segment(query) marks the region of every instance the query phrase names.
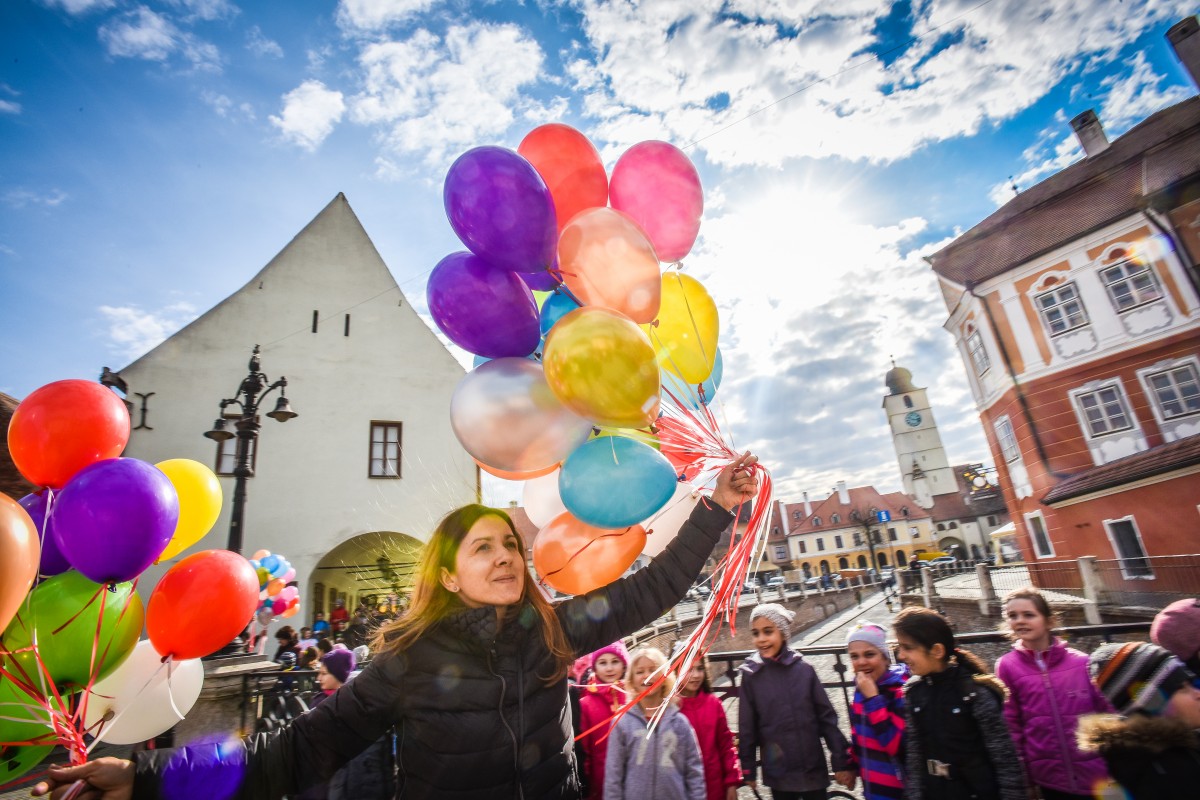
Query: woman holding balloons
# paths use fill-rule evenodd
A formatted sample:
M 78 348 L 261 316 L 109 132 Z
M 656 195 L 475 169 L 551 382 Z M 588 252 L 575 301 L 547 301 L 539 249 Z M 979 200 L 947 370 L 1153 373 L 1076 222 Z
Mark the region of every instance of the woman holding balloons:
M 224 744 L 140 753 L 136 763 L 106 757 L 77 767 L 54 768 L 33 793 L 62 799 L 75 781 L 86 781 L 85 797 L 119 800 L 158 796 L 162 785 L 203 785 L 217 772 L 239 776 L 238 798 L 278 798 L 323 781 L 394 725 L 399 729 L 398 759 L 405 797 L 511 798 L 578 797 L 565 676 L 573 660 L 641 627 L 681 599 L 732 518 L 730 511 L 753 498 L 758 489 L 756 458 L 748 452 L 720 471 L 711 499 L 700 502 L 673 542 L 646 568 L 606 586 L 552 607 L 529 580 L 524 545 L 504 512 L 471 504 L 444 517 L 422 553 L 410 612 L 380 632 L 376 658 L 356 679 L 284 731 L 253 737 L 234 747 Z

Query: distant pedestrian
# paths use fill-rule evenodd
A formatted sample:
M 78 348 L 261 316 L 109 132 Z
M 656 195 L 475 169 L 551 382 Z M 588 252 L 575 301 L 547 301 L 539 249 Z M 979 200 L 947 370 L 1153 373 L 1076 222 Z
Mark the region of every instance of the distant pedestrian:
M 1121 715 L 1091 715 L 1080 720 L 1079 741 L 1083 749 L 1097 751 L 1104 759 L 1112 776 L 1121 786 L 1123 793 L 1116 796 L 1133 800 L 1195 800 L 1200 786 L 1200 693 L 1193 684 L 1196 676 L 1172 653 L 1154 644 L 1133 642 L 1124 644 L 1106 644 L 1094 651 L 1089 660 L 1089 669 L 1096 684 Z
M 312 629 L 312 633 L 315 638 L 319 639 L 328 637 L 331 632 L 331 627 L 328 621 L 326 621 L 325 616 L 323 612 L 316 612 L 315 619 Z
M 978 657 L 956 646 L 953 631 L 944 617 L 932 609 L 914 606 L 902 610 L 893 621 L 899 656 L 915 676 L 905 685 L 906 741 L 905 800 L 1029 800 L 1023 771 L 1003 716 L 1002 705 L 1006 691 Z
M 1022 757 L 1029 782 L 1040 789 L 1043 800 L 1082 800 L 1093 797 L 1094 787 L 1108 781 L 1108 774 L 1102 759 L 1093 753 L 1081 753 L 1076 744 L 1076 732 L 1081 715 L 1112 712 L 1112 706 L 1089 679 L 1087 655 L 1066 645 L 1053 635 L 1054 615 L 1043 595 L 1034 588 L 1013 591 L 1004 600 L 1003 608 L 1009 635 L 1014 639 L 1013 650 L 1000 658 L 996 665 L 996 674 L 1009 689 L 1010 695 L 1004 706 L 1004 715 L 1018 753 Z
M 906 725 L 903 687 L 910 674 L 904 665 L 892 665 L 886 642 L 886 630 L 878 624 L 865 621 L 855 626 L 848 634 L 846 642 L 856 687 L 850 713 L 852 736 L 848 752 L 850 780 L 841 782 L 848 790 L 855 787 L 854 773 L 861 776 L 866 800 L 899 800 L 904 794 L 904 756 L 903 743 Z
M 738 787 L 742 779 L 735 738 L 729 727 L 725 709 L 720 700 L 712 693 L 707 672 L 707 660 L 702 657 L 697 659 L 682 683 L 679 694 L 679 708 L 695 730 L 703 759 L 707 800 L 736 800 Z
M 604 782 L 603 800 L 628 800 L 644 798 L 656 800 L 706 800 L 703 760 L 694 730 L 675 703 L 666 699 L 674 684 L 674 673 L 663 672 L 667 662 L 665 654 L 653 647 L 635 651 L 631 658 L 625 682 L 632 694 L 644 693 L 639 701 L 620 718 L 610 736 Z M 657 716 L 652 734 L 649 726 Z M 650 691 L 646 688 L 656 683 L 660 684 Z
M 778 603 L 757 605 L 750 614 L 751 635 L 756 652 L 739 667 L 741 682 L 739 698 L 739 754 L 745 783 L 756 790 L 760 763 L 763 783 L 770 788 L 774 800 L 826 800 L 830 769 L 822 745 L 822 739 L 829 750 L 838 781 L 845 782 L 853 777 L 848 771 L 847 742 L 838 727 L 837 715 L 813 667 L 787 645 L 794 614 Z

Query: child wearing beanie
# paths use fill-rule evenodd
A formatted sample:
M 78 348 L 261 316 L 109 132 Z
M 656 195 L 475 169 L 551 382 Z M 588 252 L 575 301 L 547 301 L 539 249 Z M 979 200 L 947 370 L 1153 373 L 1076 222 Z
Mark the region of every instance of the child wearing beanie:
M 592 800 L 601 800 L 604 792 L 603 787 L 611 725 L 607 724 L 627 701 L 623 679 L 629 663 L 629 655 L 623 643 L 619 640 L 594 652 L 591 657 L 592 677 L 580 701 L 580 716 L 581 742 L 584 755 L 582 770 L 587 784 L 587 799 Z
M 839 782 L 853 781 L 853 774 L 847 771 L 847 742 L 838 727 L 837 715 L 813 667 L 787 645 L 794 613 L 776 603 L 757 605 L 750 614 L 751 635 L 755 652 L 739 669 L 739 754 L 745 782 L 756 790 L 759 763 L 763 770 L 763 780 L 776 799 L 823 800 L 829 781 L 829 769 L 821 743 L 822 738 L 830 751 Z
M 1191 598 L 1177 601 L 1167 606 L 1155 616 L 1151 626 L 1150 636 L 1153 643 L 1169 651 L 1177 657 L 1196 675 L 1200 676 L 1200 599 Z
M 1097 649 L 1089 658 L 1089 670 L 1096 685 L 1122 716 L 1095 715 L 1081 718 L 1078 734 L 1080 749 L 1097 751 L 1104 759 L 1112 776 L 1132 800 L 1192 800 L 1197 797 L 1200 778 L 1200 692 L 1193 685 L 1195 677 L 1179 658 L 1156 644 L 1134 642 L 1123 644 L 1107 644 Z
M 854 772 L 863 779 L 863 795 L 868 800 L 898 800 L 903 797 L 903 737 L 905 729 L 905 711 L 903 687 L 910 675 L 904 665 L 893 665 L 886 644 L 886 629 L 878 624 L 863 620 L 848 633 L 846 643 L 856 686 L 850 712 L 852 736 L 847 753 L 851 778 L 842 784 L 852 790 L 856 782 Z

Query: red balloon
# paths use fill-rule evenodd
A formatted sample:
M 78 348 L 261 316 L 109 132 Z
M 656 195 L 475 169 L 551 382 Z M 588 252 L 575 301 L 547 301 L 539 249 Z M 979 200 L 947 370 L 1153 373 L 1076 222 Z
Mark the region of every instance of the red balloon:
M 10 421 L 8 432 L 8 443 L 12 460 L 22 474 L 35 485 L 61 488 L 78 471 L 95 462 L 118 457 L 126 446 L 130 433 L 130 418 L 124 402 L 110 389 L 90 381 L 74 379 L 50 383 L 34 391 L 19 404 Z
M 617 580 L 640 554 L 646 543 L 646 531 L 640 524 L 621 529 L 606 529 L 585 524 L 567 511 L 556 517 L 540 530 L 534 542 L 533 559 L 535 568 L 545 581 L 559 591 L 573 595 L 583 594 Z
M 146 612 L 147 631 L 155 650 L 164 657 L 169 656 L 178 661 L 206 656 L 218 650 L 242 632 L 254 614 L 259 602 L 259 585 L 255 571 L 243 556 L 226 550 L 208 550 L 191 555 L 171 567 L 162 577 L 150 597 Z
M 694 435 L 684 423 L 674 418 L 663 416 L 654 421 L 654 425 L 658 432 L 659 448 L 663 454 L 677 470 L 686 474 L 691 478 L 696 476 L 700 470 L 697 462 L 705 457 L 706 453 L 693 445 Z
M 553 200 L 559 234 L 574 215 L 587 208 L 604 207 L 608 202 L 608 179 L 602 162 L 596 149 L 584 134 L 569 126 L 559 123 L 551 123 L 534 128 L 519 144 L 518 153 L 531 163 L 548 186 Z

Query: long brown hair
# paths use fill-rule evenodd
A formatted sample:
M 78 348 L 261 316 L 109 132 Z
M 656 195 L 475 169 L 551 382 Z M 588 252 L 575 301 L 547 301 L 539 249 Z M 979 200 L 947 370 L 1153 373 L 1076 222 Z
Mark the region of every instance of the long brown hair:
M 525 570 L 526 558 L 525 546 L 510 517 L 503 511 L 477 504 L 469 504 L 449 513 L 440 521 L 418 560 L 415 581 L 408 610 L 403 616 L 378 630 L 372 641 L 371 650 L 381 655 L 403 651 L 412 645 L 441 620 L 461 607 L 461 601 L 441 583 L 441 569 L 455 571 L 458 550 L 471 528 L 481 519 L 487 516 L 498 517 L 507 525 L 516 538 L 521 567 Z M 531 576 L 526 573 L 520 603 L 530 605 L 541 619 L 544 640 L 556 663 L 554 672 L 544 679 L 548 686 L 566 677 L 574 658 L 562 627 L 553 607 L 537 589 Z
M 943 663 L 948 662 L 951 656 L 955 657 L 960 666 L 970 673 L 979 674 L 987 674 L 987 667 L 979 657 L 972 653 L 957 647 L 953 630 L 945 618 L 935 610 L 918 606 L 911 606 L 901 611 L 894 619 L 892 624 L 895 632 L 911 639 L 928 651 L 936 644 L 942 644 L 945 652 Z

